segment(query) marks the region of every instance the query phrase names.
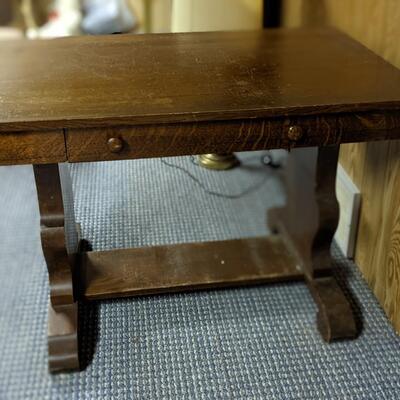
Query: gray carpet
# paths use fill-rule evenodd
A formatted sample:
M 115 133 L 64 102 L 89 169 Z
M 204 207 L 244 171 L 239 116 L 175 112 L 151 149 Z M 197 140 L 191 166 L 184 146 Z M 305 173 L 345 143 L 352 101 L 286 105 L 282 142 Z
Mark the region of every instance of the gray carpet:
M 362 315 L 363 331 L 357 340 L 326 345 L 319 336 L 314 323 L 316 308 L 305 285 L 298 283 L 150 297 L 87 304 L 80 306 L 80 317 L 83 333 L 82 359 L 89 364 L 84 372 L 52 376 L 47 373 L 46 327 L 48 295 L 47 275 L 39 243 L 37 202 L 31 166 L 0 167 L 0 399 L 321 399 L 400 399 L 400 339 L 396 336 L 377 302 L 353 264 L 344 260 L 337 249 L 333 248 L 338 279 L 343 282 L 345 278 Z M 76 193 L 77 218 L 82 223 L 84 235 L 98 249 L 253 236 L 265 233 L 265 209 L 283 202 L 283 195 L 275 172 L 260 163 L 260 154 L 241 154 L 243 166 L 233 171 L 217 173 L 196 168 L 189 158 L 166 159 L 169 166 L 159 160 L 153 160 L 73 165 L 71 169 Z

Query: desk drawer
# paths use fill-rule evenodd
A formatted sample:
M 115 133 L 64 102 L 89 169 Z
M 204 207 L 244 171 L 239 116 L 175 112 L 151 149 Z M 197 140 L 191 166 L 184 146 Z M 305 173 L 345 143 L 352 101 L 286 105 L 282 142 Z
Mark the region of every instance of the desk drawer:
M 67 133 L 68 160 L 72 162 L 110 160 L 203 154 L 204 153 L 227 153 L 241 151 L 314 146 L 323 146 L 356 141 L 388 139 L 399 134 L 400 118 L 395 114 L 381 114 L 376 115 L 364 114 L 311 116 L 274 119 L 256 119 L 189 123 L 110 127 L 78 129 L 70 129 Z
M 34 164 L 53 163 L 63 162 L 67 161 L 64 134 L 62 130 L 56 130 L 54 131 L 22 132 L 0 132 L 0 165 Z

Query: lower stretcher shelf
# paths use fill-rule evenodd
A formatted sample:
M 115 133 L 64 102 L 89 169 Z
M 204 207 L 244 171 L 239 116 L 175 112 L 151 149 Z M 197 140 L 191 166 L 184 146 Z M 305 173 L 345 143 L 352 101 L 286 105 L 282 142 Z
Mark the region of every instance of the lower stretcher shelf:
M 89 300 L 161 293 L 253 284 L 258 284 L 276 281 L 295 280 L 303 280 L 303 274 L 300 269 L 296 267 L 296 261 L 287 249 L 280 235 L 273 235 L 268 237 L 170 245 L 83 253 L 81 260 L 81 296 Z

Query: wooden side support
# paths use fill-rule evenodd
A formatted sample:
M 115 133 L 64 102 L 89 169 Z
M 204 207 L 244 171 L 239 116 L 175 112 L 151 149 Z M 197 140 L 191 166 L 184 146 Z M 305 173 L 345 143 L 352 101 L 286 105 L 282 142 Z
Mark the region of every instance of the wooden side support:
M 87 300 L 222 287 L 305 279 L 318 306 L 318 327 L 325 341 L 353 337 L 357 334 L 355 321 L 349 303 L 332 275 L 330 248 L 338 221 L 339 211 L 335 193 L 335 184 L 338 150 L 338 146 L 332 147 L 297 149 L 291 151 L 287 167 L 288 201 L 284 208 L 269 210 L 269 226 L 278 234 L 270 237 L 230 240 L 204 243 L 191 243 L 143 248 L 80 253 L 79 271 L 74 271 L 78 251 L 79 237 L 74 215 L 72 189 L 67 164 L 34 165 L 41 218 L 41 235 L 43 251 L 48 268 L 50 284 L 49 334 L 49 367 L 52 372 L 79 368 L 77 299 L 83 298 Z M 73 283 L 77 283 L 79 278 L 79 291 Z
M 79 368 L 78 345 L 78 312 L 74 289 L 74 269 L 75 259 L 78 247 L 78 233 L 74 217 L 72 187 L 67 164 L 49 164 L 47 165 L 34 165 L 34 172 L 37 189 L 41 219 L 41 233 L 42 247 L 48 270 L 50 286 L 50 296 L 48 334 L 49 368 L 51 372 L 66 370 L 74 370 Z
M 282 234 L 285 239 L 288 249 L 292 252 L 301 268 L 318 307 L 318 327 L 323 338 L 329 342 L 336 339 L 356 337 L 357 331 L 351 307 L 332 274 L 330 249 L 339 218 L 339 209 L 335 191 L 336 174 L 339 146 L 317 148 L 295 149 L 290 152 L 286 170 L 286 177 L 288 193 L 288 201 L 286 207 L 269 210 L 269 224 L 271 229 Z

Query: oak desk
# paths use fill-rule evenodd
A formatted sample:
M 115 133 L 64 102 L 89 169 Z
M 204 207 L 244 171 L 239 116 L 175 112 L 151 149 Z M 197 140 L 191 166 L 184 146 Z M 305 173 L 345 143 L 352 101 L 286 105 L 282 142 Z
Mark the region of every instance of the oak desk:
M 297 279 L 306 279 L 318 306 L 318 328 L 326 341 L 353 336 L 357 333 L 350 305 L 331 274 L 330 245 L 337 225 L 339 210 L 334 192 L 339 143 L 400 138 L 400 72 L 356 42 L 333 30 L 272 30 L 251 32 L 203 33 L 69 38 L 39 42 L 13 41 L 0 43 L 0 164 L 33 164 L 40 208 L 42 245 L 50 278 L 49 341 L 49 364 L 52 371 L 79 368 L 77 301 L 193 289 Z M 71 186 L 66 162 L 75 162 L 215 153 L 274 148 L 291 149 L 287 170 L 288 200 L 286 207 L 269 211 L 268 223 L 275 234 L 269 237 L 97 252 L 92 252 L 85 241 L 80 240 L 74 217 Z

